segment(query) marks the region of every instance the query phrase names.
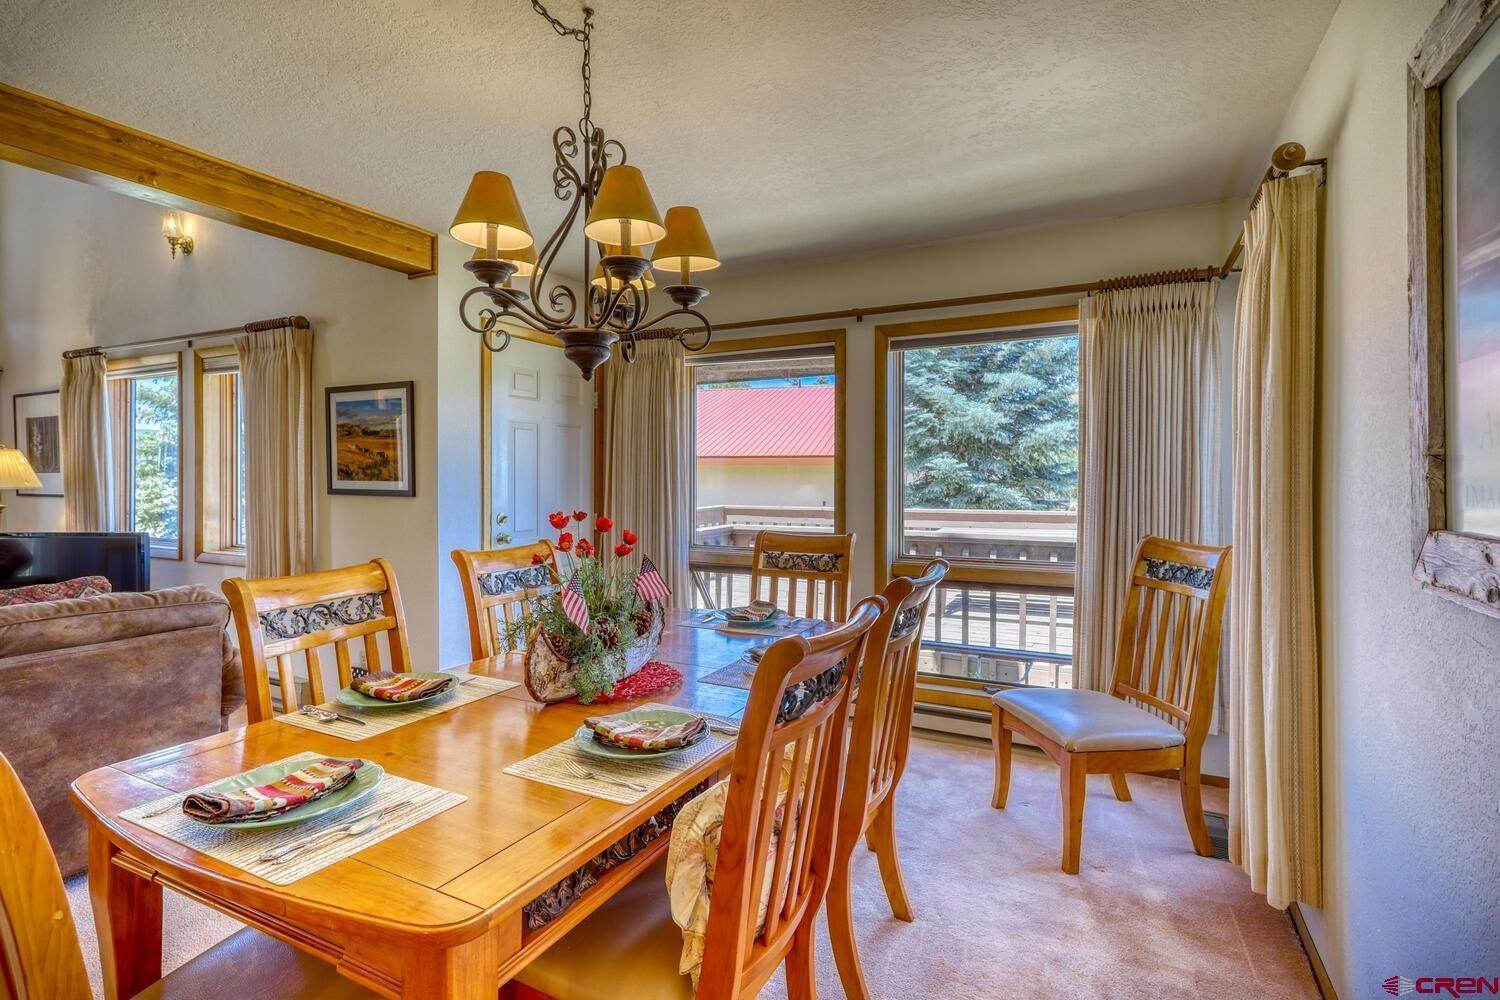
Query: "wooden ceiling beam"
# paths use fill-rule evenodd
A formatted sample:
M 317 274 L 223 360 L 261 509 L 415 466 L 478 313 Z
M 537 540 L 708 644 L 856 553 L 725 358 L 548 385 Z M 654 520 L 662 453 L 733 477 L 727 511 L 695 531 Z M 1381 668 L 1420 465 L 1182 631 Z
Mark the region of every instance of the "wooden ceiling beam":
M 89 183 L 126 195 L 415 276 L 435 273 L 437 254 L 435 233 L 361 208 L 30 93 L 0 83 L 0 159 Z

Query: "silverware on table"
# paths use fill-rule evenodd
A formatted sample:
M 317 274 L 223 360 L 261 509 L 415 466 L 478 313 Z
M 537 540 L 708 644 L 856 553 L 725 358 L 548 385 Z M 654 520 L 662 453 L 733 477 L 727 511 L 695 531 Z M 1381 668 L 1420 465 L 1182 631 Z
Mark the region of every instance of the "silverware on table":
M 412 804 L 413 800 L 407 799 L 388 805 L 369 809 L 348 822 L 322 830 L 293 842 L 264 852 L 256 857 L 259 862 L 278 863 L 303 850 L 321 843 L 327 839 L 340 836 L 357 837 L 373 831 L 391 814 Z
M 649 790 L 646 786 L 609 775 L 591 770 L 571 759 L 564 759 L 562 763 L 565 770 L 575 777 L 587 780 L 595 780 L 617 785 L 638 792 L 645 792 Z
M 738 735 L 740 728 L 739 724 L 713 718 L 707 716 L 706 720 L 710 731 L 716 732 L 725 735 Z
M 317 706 L 307 705 L 299 708 L 297 713 L 327 724 L 336 721 L 341 721 L 361 726 L 367 725 L 365 721 L 357 718 Z
M 142 819 L 151 818 L 163 815 L 175 809 L 180 807 L 187 796 L 185 796 L 175 798 L 170 802 L 149 812 L 141 814 L 138 818 Z

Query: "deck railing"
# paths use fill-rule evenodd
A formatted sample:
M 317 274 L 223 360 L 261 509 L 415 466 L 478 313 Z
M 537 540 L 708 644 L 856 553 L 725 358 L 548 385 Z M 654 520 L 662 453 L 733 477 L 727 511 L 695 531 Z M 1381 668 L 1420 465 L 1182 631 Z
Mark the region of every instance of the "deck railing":
M 1011 585 L 956 582 L 942 585 L 934 596 L 924 630 L 922 669 L 929 674 L 979 681 L 987 685 L 1073 686 L 1074 597 L 1068 593 L 1030 591 Z M 1036 512 L 909 511 L 908 527 L 917 513 L 941 525 L 931 536 L 943 540 L 929 548 L 907 545 L 907 554 L 920 557 L 1003 558 L 976 553 L 975 545 L 1004 546 L 1010 544 L 996 539 L 1040 524 L 1054 532 L 1052 537 L 1037 540 L 1030 553 L 1047 562 L 1073 561 L 1072 543 L 1059 540 L 1057 533 L 1074 531 L 1073 514 L 1038 518 Z M 756 531 L 768 528 L 831 532 L 833 515 L 824 508 L 717 506 L 698 509 L 699 546 L 751 548 Z M 720 608 L 745 604 L 750 600 L 749 571 L 706 554 L 694 559 L 694 606 Z M 704 528 L 712 529 L 722 541 L 710 542 L 702 538 Z M 964 521 L 970 512 L 990 516 L 985 521 Z

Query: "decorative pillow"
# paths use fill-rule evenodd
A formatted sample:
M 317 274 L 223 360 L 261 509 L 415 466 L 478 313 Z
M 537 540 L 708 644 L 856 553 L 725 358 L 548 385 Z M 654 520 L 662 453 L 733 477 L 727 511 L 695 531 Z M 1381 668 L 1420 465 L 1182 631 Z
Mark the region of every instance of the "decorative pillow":
M 673 920 L 682 929 L 683 945 L 679 962 L 679 974 L 689 975 L 696 991 L 702 963 L 715 873 L 730 780 L 723 779 L 687 803 L 674 820 L 667 855 L 666 880 Z M 767 849 L 768 858 L 758 902 L 757 929 L 763 928 L 770 897 L 772 870 L 783 823 L 784 798 L 790 778 L 793 746 L 788 746 L 783 760 L 777 807 L 773 816 L 773 830 Z
M 0 607 L 47 602 L 103 595 L 111 592 L 111 585 L 105 576 L 87 576 L 56 583 L 38 584 L 16 588 L 0 590 Z

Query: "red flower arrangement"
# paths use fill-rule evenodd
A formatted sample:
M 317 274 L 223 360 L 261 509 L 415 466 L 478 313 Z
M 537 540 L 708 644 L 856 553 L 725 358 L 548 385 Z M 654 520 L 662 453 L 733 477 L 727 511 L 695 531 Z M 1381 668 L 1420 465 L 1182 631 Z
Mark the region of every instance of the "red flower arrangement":
M 575 521 L 581 522 L 587 519 L 588 515 L 586 511 L 578 510 L 579 511 L 574 511 L 572 516 Z
M 615 546 L 613 550 L 616 556 L 622 557 L 630 555 L 633 551 L 632 545 L 622 543 Z
M 604 515 L 600 515 L 596 517 L 595 525 L 598 532 L 608 534 L 614 526 L 613 520 Z
M 625 544 L 632 546 L 638 543 L 638 537 L 634 532 L 626 528 L 621 535 Z
M 560 511 L 549 514 L 549 522 L 554 529 L 560 531 L 567 527 L 569 523 L 569 519 L 566 513 Z
M 569 552 L 573 549 L 574 541 L 573 533 L 564 531 L 560 533 L 554 547 L 563 552 Z

